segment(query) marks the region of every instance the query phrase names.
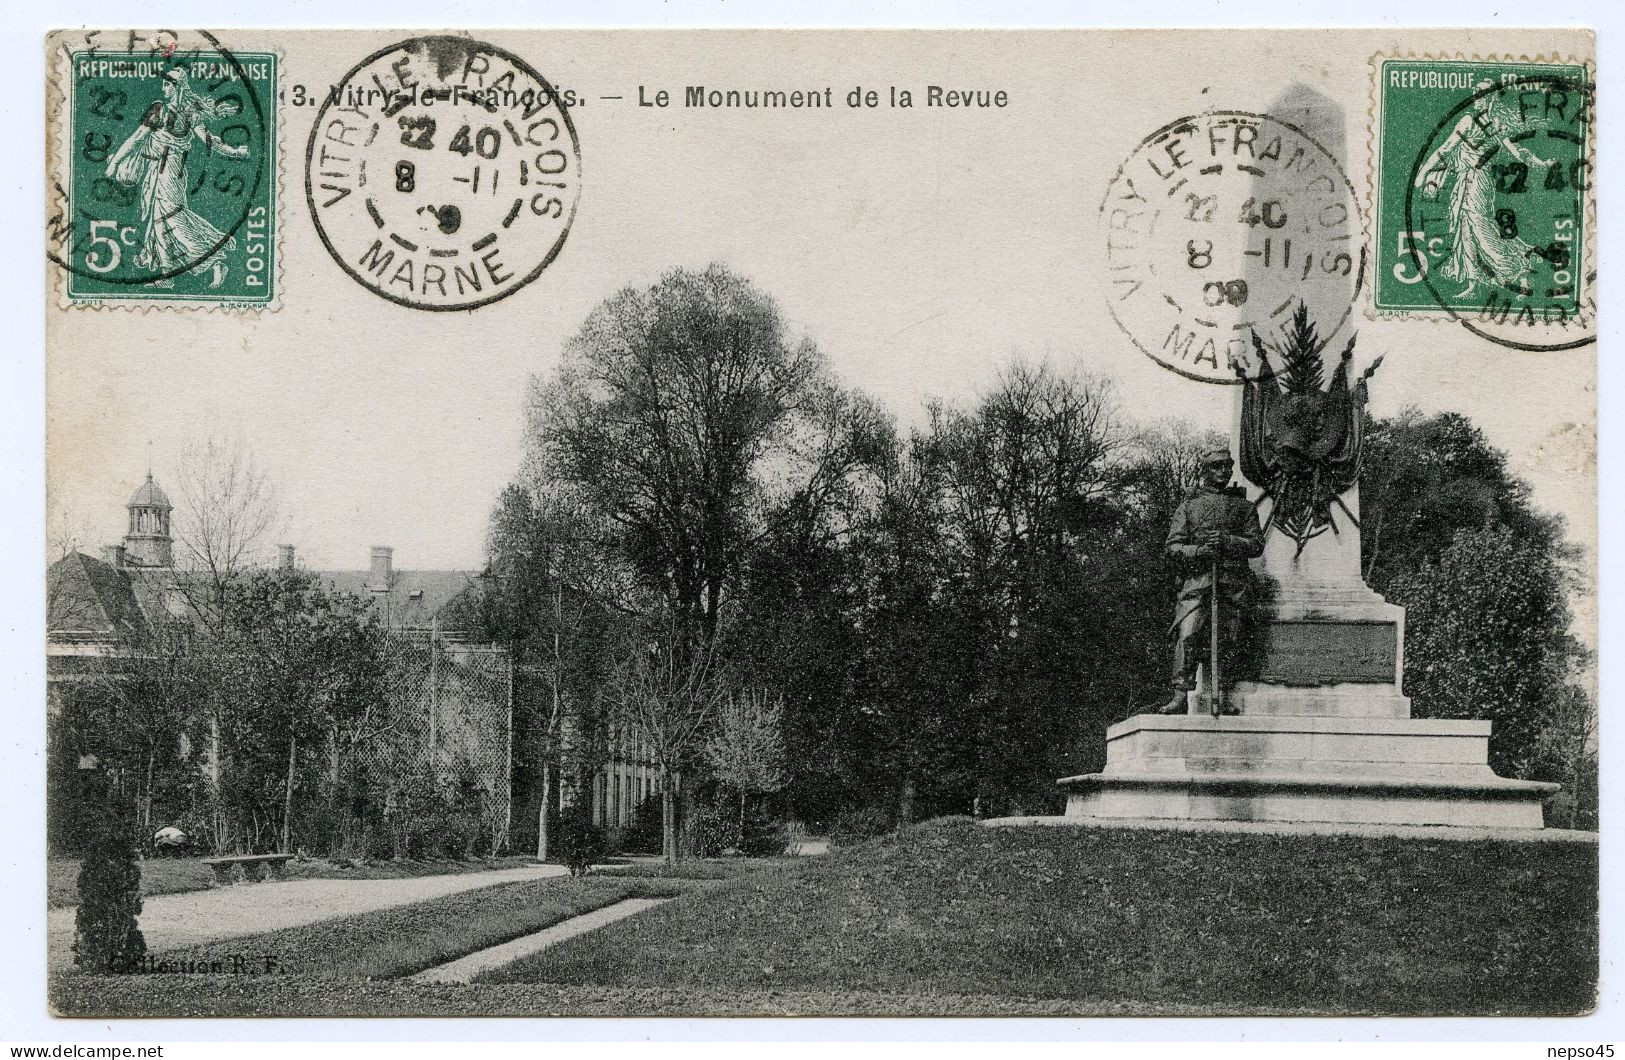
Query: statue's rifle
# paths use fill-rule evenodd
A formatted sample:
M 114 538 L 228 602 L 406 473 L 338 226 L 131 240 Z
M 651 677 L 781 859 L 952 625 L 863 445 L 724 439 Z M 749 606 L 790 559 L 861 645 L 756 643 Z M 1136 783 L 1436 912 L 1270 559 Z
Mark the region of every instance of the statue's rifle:
M 1211 560 L 1210 599 L 1210 633 L 1209 708 L 1214 719 L 1220 716 L 1222 708 L 1222 689 L 1220 651 L 1220 543 L 1215 543 Z

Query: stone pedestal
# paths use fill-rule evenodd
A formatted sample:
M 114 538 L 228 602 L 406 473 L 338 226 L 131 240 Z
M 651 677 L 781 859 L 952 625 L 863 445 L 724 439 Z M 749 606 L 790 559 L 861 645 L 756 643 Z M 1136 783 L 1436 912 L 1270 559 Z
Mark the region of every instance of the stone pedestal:
M 1139 715 L 1108 729 L 1108 765 L 1102 773 L 1062 779 L 1069 817 L 1255 821 L 1292 821 L 1541 828 L 1543 801 L 1558 785 L 1498 778 L 1487 765 L 1488 721 L 1426 720 L 1387 716 L 1245 714 L 1233 717 Z
M 1188 715 L 1138 715 L 1107 730 L 1107 764 L 1102 773 L 1061 779 L 1068 817 L 1473 826 L 1541 828 L 1543 801 L 1559 789 L 1557 784 L 1509 780 L 1496 776 L 1488 765 L 1489 721 L 1414 719 L 1402 690 L 1404 611 L 1369 588 L 1361 578 L 1357 488 L 1344 494 L 1334 514 L 1336 528 L 1309 540 L 1302 550 L 1283 534 L 1268 532 L 1264 556 L 1254 563 L 1269 602 L 1261 609 L 1258 679 L 1237 683 L 1228 701 L 1241 714 L 1211 718 L 1202 690 L 1190 695 Z M 1259 516 L 1268 523 L 1269 500 L 1263 501 Z
M 1397 696 L 1403 672 L 1404 609 L 1389 603 L 1364 583 L 1360 567 L 1359 491 L 1357 486 L 1344 494 L 1333 512 L 1333 527 L 1306 542 L 1302 550 L 1282 533 L 1267 534 L 1264 556 L 1253 564 L 1267 602 L 1260 617 L 1260 653 L 1258 679 L 1263 683 L 1293 687 L 1311 687 L 1334 683 L 1389 684 Z M 1266 498 L 1258 505 L 1260 518 L 1268 523 L 1272 503 Z

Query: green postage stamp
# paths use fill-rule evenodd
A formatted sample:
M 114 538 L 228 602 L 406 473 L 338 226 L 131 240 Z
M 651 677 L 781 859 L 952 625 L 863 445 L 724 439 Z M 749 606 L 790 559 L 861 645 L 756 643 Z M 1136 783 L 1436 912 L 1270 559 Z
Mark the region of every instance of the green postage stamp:
M 230 52 L 206 34 L 197 41 L 123 39 L 64 49 L 63 156 L 56 173 L 57 215 L 51 230 L 50 256 L 65 270 L 65 293 L 70 304 L 128 303 L 264 308 L 277 298 L 277 56 L 270 52 Z
M 1587 222 L 1593 175 L 1591 146 L 1592 88 L 1586 67 L 1548 62 L 1378 57 L 1377 68 L 1374 192 L 1376 214 L 1374 307 L 1381 313 L 1446 315 L 1511 347 L 1556 349 L 1582 340 L 1594 300 L 1586 264 L 1591 250 Z

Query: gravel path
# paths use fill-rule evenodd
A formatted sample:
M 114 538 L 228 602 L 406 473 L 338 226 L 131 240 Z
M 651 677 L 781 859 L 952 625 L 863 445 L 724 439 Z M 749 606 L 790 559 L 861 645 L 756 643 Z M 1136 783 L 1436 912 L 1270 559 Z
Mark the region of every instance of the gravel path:
M 318 921 L 417 902 L 494 884 L 567 875 L 564 865 L 539 865 L 465 873 L 378 880 L 315 879 L 241 884 L 145 898 L 139 921 L 149 951 L 154 952 L 307 924 Z M 48 911 L 46 928 L 49 966 L 70 965 L 75 909 L 71 907 Z
M 467 983 L 480 971 L 503 966 L 559 943 L 597 929 L 660 904 L 671 899 L 632 898 L 623 900 L 582 915 L 574 917 L 529 935 L 472 953 L 443 965 L 428 969 L 409 978 L 415 983 Z

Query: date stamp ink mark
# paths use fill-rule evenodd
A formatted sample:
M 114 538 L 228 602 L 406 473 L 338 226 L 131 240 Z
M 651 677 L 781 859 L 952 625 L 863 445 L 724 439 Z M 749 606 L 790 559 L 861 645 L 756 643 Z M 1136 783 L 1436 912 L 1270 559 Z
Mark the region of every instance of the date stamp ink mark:
M 1349 316 L 1363 280 L 1365 256 L 1354 190 L 1334 157 L 1295 126 L 1266 115 L 1237 111 L 1215 111 L 1174 121 L 1148 136 L 1123 163 L 1107 189 L 1099 212 L 1106 242 L 1107 302 L 1114 319 L 1139 350 L 1162 366 L 1190 379 L 1230 385 L 1238 383 L 1234 365 L 1248 363 L 1251 332 L 1277 337 L 1299 302 L 1307 304 L 1327 343 Z
M 270 53 L 229 51 L 207 31 L 169 35 L 149 40 L 132 33 L 121 45 L 67 48 L 65 181 L 57 185 L 63 208 L 48 232 L 48 258 L 67 271 L 66 292 L 71 304 L 182 303 L 264 308 L 276 299 L 277 55 Z
M 558 255 L 570 230 L 579 191 L 579 146 L 572 120 L 552 86 L 523 60 L 497 47 L 461 37 L 413 37 L 369 56 L 348 73 L 318 111 L 307 149 L 305 190 L 318 235 L 335 260 L 356 281 L 387 300 L 409 308 L 439 311 L 470 310 L 504 298 L 536 279 Z
M 1482 338 L 1512 348 L 1535 351 L 1570 349 L 1595 342 L 1592 281 L 1585 264 L 1589 251 L 1588 210 L 1594 174 L 1590 142 L 1592 90 L 1584 67 L 1522 62 L 1390 59 L 1379 63 L 1377 230 L 1379 249 L 1374 308 L 1391 314 L 1449 317 Z

